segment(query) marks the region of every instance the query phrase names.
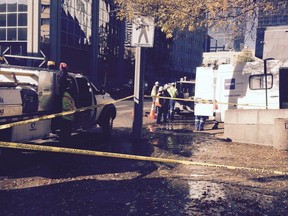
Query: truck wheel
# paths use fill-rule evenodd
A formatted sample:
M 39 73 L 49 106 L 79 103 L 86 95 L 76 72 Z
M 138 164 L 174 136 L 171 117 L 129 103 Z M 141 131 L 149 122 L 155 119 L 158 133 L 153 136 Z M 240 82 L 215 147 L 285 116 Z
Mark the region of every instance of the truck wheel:
M 59 137 L 59 141 L 61 144 L 62 145 L 66 145 L 70 144 L 72 140 L 71 136 L 72 132 L 72 122 L 68 120 L 62 119 L 61 118 L 60 126 L 60 130 L 58 135 Z
M 9 129 L 0 130 L 0 133 L 1 141 L 7 142 L 11 142 L 12 134 L 12 128 L 7 128 Z M 8 149 L 0 148 L 0 157 L 2 156 L 3 158 L 3 152 Z
M 114 120 L 111 112 L 108 112 L 104 119 L 103 118 L 103 122 L 101 126 L 102 130 L 102 133 L 105 138 L 110 138 L 110 137 L 112 133 L 113 124 L 113 120 Z

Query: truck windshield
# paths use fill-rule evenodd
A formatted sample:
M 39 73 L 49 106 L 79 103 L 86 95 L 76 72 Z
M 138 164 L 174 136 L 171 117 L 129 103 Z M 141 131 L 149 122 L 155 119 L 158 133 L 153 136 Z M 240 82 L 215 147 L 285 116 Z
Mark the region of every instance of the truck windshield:
M 195 83 L 187 83 L 177 82 L 176 85 L 177 91 L 178 89 L 179 95 L 180 97 L 187 98 L 191 97 L 195 95 Z

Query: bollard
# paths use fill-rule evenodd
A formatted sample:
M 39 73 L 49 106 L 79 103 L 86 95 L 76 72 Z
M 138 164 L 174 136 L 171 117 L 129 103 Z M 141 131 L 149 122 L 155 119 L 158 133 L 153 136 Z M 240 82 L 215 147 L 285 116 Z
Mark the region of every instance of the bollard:
M 273 140 L 273 147 L 278 150 L 288 150 L 288 119 L 282 118 L 276 118 L 274 122 Z

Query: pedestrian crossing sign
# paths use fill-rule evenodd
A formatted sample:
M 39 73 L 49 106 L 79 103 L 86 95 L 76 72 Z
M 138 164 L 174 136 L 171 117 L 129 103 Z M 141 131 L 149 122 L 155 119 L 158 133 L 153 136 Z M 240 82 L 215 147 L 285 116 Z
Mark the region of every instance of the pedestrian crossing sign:
M 155 30 L 154 19 L 150 17 L 137 17 L 132 23 L 132 37 L 131 46 L 146 47 L 153 47 L 154 39 L 154 32 Z

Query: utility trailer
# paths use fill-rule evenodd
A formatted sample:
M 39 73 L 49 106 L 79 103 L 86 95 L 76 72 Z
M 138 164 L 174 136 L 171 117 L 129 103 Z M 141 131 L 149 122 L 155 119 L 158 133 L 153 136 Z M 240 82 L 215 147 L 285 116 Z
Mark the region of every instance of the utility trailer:
M 257 59 L 253 62 L 245 62 L 233 64 L 220 64 L 215 70 L 214 66 L 200 67 L 196 68 L 195 104 L 195 115 L 200 115 L 213 117 L 217 122 L 225 122 L 225 111 L 229 109 L 279 109 L 288 108 L 288 96 L 287 92 L 288 74 L 288 62 L 277 60 L 264 60 Z

